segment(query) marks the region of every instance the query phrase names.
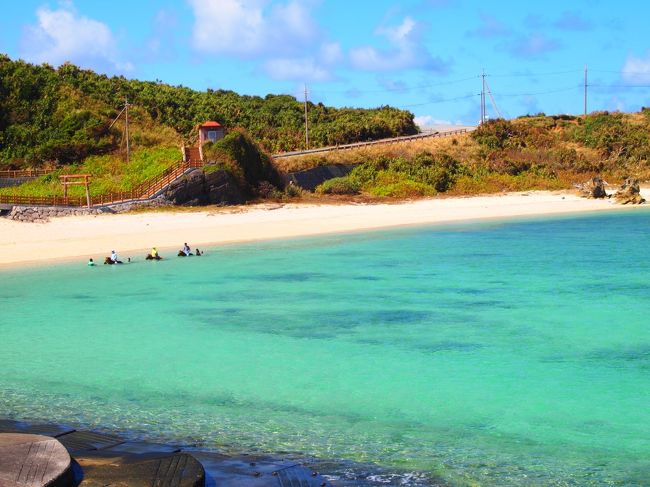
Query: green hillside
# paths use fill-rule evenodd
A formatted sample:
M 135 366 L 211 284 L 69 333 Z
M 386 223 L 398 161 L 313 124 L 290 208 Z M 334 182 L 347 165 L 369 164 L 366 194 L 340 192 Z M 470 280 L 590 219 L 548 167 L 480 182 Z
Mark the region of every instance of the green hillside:
M 301 170 L 320 165 L 339 163 L 358 165 L 349 176 L 328 181 L 319 188 L 320 193 L 402 198 L 428 196 L 440 193 L 457 194 L 470 194 L 539 189 L 558 189 L 569 188 L 599 174 L 612 184 L 629 177 L 650 180 L 650 110 L 645 109 L 638 113 L 619 113 L 597 112 L 584 116 L 557 115 L 553 116 L 540 115 L 523 117 L 513 120 L 491 120 L 470 134 L 454 137 L 429 139 L 392 146 L 380 146 L 349 151 L 300 157 L 282 162 L 284 171 Z
M 0 165 L 15 167 L 38 167 L 48 164 L 60 165 L 79 162 L 88 156 L 114 153 L 124 150 L 121 121 L 109 129 L 110 122 L 117 116 L 126 96 L 133 105 L 130 111 L 132 140 L 134 149 L 164 145 L 178 145 L 183 141 L 192 142 L 194 126 L 207 120 L 216 120 L 229 129 L 243 128 L 270 153 L 304 148 L 304 108 L 302 103 L 289 95 L 245 96 L 229 91 L 217 90 L 197 91 L 181 86 L 172 86 L 159 82 L 140 81 L 102 75 L 66 63 L 57 69 L 47 65 L 34 65 L 0 55 Z M 311 146 L 320 146 L 417 133 L 412 113 L 385 106 L 375 109 L 332 108 L 319 104 L 308 103 Z

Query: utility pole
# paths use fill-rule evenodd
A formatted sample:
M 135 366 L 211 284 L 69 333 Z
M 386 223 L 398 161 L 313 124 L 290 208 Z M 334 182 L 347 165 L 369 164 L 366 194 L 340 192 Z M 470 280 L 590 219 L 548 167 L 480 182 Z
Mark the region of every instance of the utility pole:
M 129 105 L 128 101 L 128 97 L 125 96 L 125 131 L 126 139 L 127 159 L 127 163 L 131 162 L 130 161 L 130 149 L 129 130 L 129 126 L 128 109 Z
M 485 121 L 486 117 L 485 94 L 485 75 L 484 69 L 481 76 L 482 78 L 481 103 L 481 118 L 480 122 L 481 126 Z
M 585 63 L 584 78 L 584 112 L 585 118 L 587 115 L 587 97 L 588 77 L 588 71 L 587 66 Z
M 308 99 L 308 95 L 307 86 L 305 83 L 304 88 L 304 106 L 305 128 L 305 138 L 306 150 L 310 149 L 309 148 L 309 139 L 308 116 L 308 105 L 307 103 Z

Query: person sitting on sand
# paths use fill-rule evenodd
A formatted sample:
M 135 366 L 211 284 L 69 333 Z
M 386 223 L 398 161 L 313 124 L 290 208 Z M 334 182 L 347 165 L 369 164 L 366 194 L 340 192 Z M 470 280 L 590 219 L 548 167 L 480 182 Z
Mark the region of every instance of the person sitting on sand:
M 90 258 L 87 264 L 87 266 L 94 266 L 95 264 L 93 260 L 93 258 Z

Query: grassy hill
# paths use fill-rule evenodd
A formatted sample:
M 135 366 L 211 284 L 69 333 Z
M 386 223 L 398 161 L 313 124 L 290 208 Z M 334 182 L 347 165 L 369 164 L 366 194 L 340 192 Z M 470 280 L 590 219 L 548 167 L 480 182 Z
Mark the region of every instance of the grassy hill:
M 216 120 L 229 129 L 243 128 L 268 152 L 296 150 L 304 147 L 304 106 L 289 95 L 243 96 L 231 91 L 217 90 L 197 91 L 181 86 L 172 86 L 159 82 L 129 80 L 123 77 L 108 77 L 66 63 L 56 69 L 47 65 L 34 65 L 0 55 L 0 168 L 40 167 L 46 165 L 77 164 L 89 156 L 117 153 L 125 148 L 121 122 L 109 128 L 110 123 L 118 115 L 126 96 L 133 105 L 130 114 L 134 149 L 193 141 L 195 125 L 208 120 Z M 412 113 L 385 106 L 375 109 L 332 108 L 319 104 L 309 103 L 310 140 L 314 146 L 342 144 L 356 141 L 417 133 Z
M 584 117 L 543 115 L 522 117 L 511 121 L 492 120 L 470 134 L 449 138 L 426 139 L 422 141 L 301 157 L 280 161 L 285 171 L 298 170 L 326 164 L 342 163 L 359 165 L 349 176 L 329 181 L 318 190 L 325 194 L 364 194 L 376 197 L 415 197 L 439 194 L 470 194 L 539 189 L 555 189 L 568 188 L 593 176 L 600 175 L 612 184 L 628 177 L 650 179 L 650 109 L 631 114 L 599 112 Z

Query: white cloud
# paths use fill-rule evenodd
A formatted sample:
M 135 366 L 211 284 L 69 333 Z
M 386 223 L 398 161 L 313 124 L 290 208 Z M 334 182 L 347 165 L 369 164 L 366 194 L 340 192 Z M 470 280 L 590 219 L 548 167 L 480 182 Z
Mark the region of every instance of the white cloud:
M 133 69 L 132 65 L 121 60 L 119 54 L 116 41 L 109 27 L 102 22 L 79 15 L 74 9 L 71 2 L 62 2 L 58 10 L 52 10 L 47 7 L 41 7 L 36 11 L 37 25 L 26 26 L 21 44 L 21 54 L 26 60 L 38 63 L 49 63 L 55 65 L 59 65 L 67 61 L 72 62 L 86 68 L 92 68 L 104 71 L 112 71 L 123 72 Z
M 432 128 L 448 126 L 462 125 L 462 122 L 459 121 L 453 122 L 450 120 L 438 119 L 431 115 L 422 115 L 414 117 L 414 123 L 421 129 L 429 127 L 434 127 Z
M 276 80 L 312 81 L 326 81 L 332 78 L 331 71 L 336 64 L 340 62 L 343 57 L 341 46 L 337 43 L 325 43 L 321 47 L 318 55 L 292 58 L 274 58 L 270 59 L 264 63 L 264 71 L 272 78 Z
M 153 19 L 152 33 L 146 43 L 146 50 L 143 54 L 147 61 L 158 60 L 158 59 L 171 60 L 175 58 L 175 41 L 174 37 L 177 27 L 177 13 L 171 10 L 161 9 L 156 14 Z
M 267 61 L 264 65 L 264 69 L 271 78 L 278 80 L 293 80 L 316 81 L 325 81 L 331 78 L 329 70 L 321 66 L 313 58 L 285 59 L 278 58 Z
M 266 0 L 188 0 L 194 13 L 193 42 L 194 48 L 205 53 L 252 57 L 265 54 L 279 56 L 299 53 L 305 44 L 313 44 L 319 35 L 319 29 L 304 4 L 296 0 L 291 0 L 285 3 L 273 4 Z
M 641 58 L 629 55 L 622 70 L 622 78 L 627 82 L 633 84 L 645 84 L 650 83 L 650 50 L 645 58 Z
M 343 58 L 343 53 L 341 47 L 339 43 L 326 43 L 321 46 L 320 53 L 320 58 L 322 62 L 328 65 L 333 65 L 339 63 Z
M 407 15 L 399 26 L 391 27 L 381 27 L 376 30 L 376 34 L 386 38 L 390 46 L 387 50 L 381 50 L 371 46 L 364 46 L 350 50 L 350 58 L 352 65 L 358 69 L 369 71 L 390 71 L 414 68 L 425 69 L 440 72 L 446 71 L 447 65 L 439 58 L 434 58 L 420 42 L 420 25 Z

